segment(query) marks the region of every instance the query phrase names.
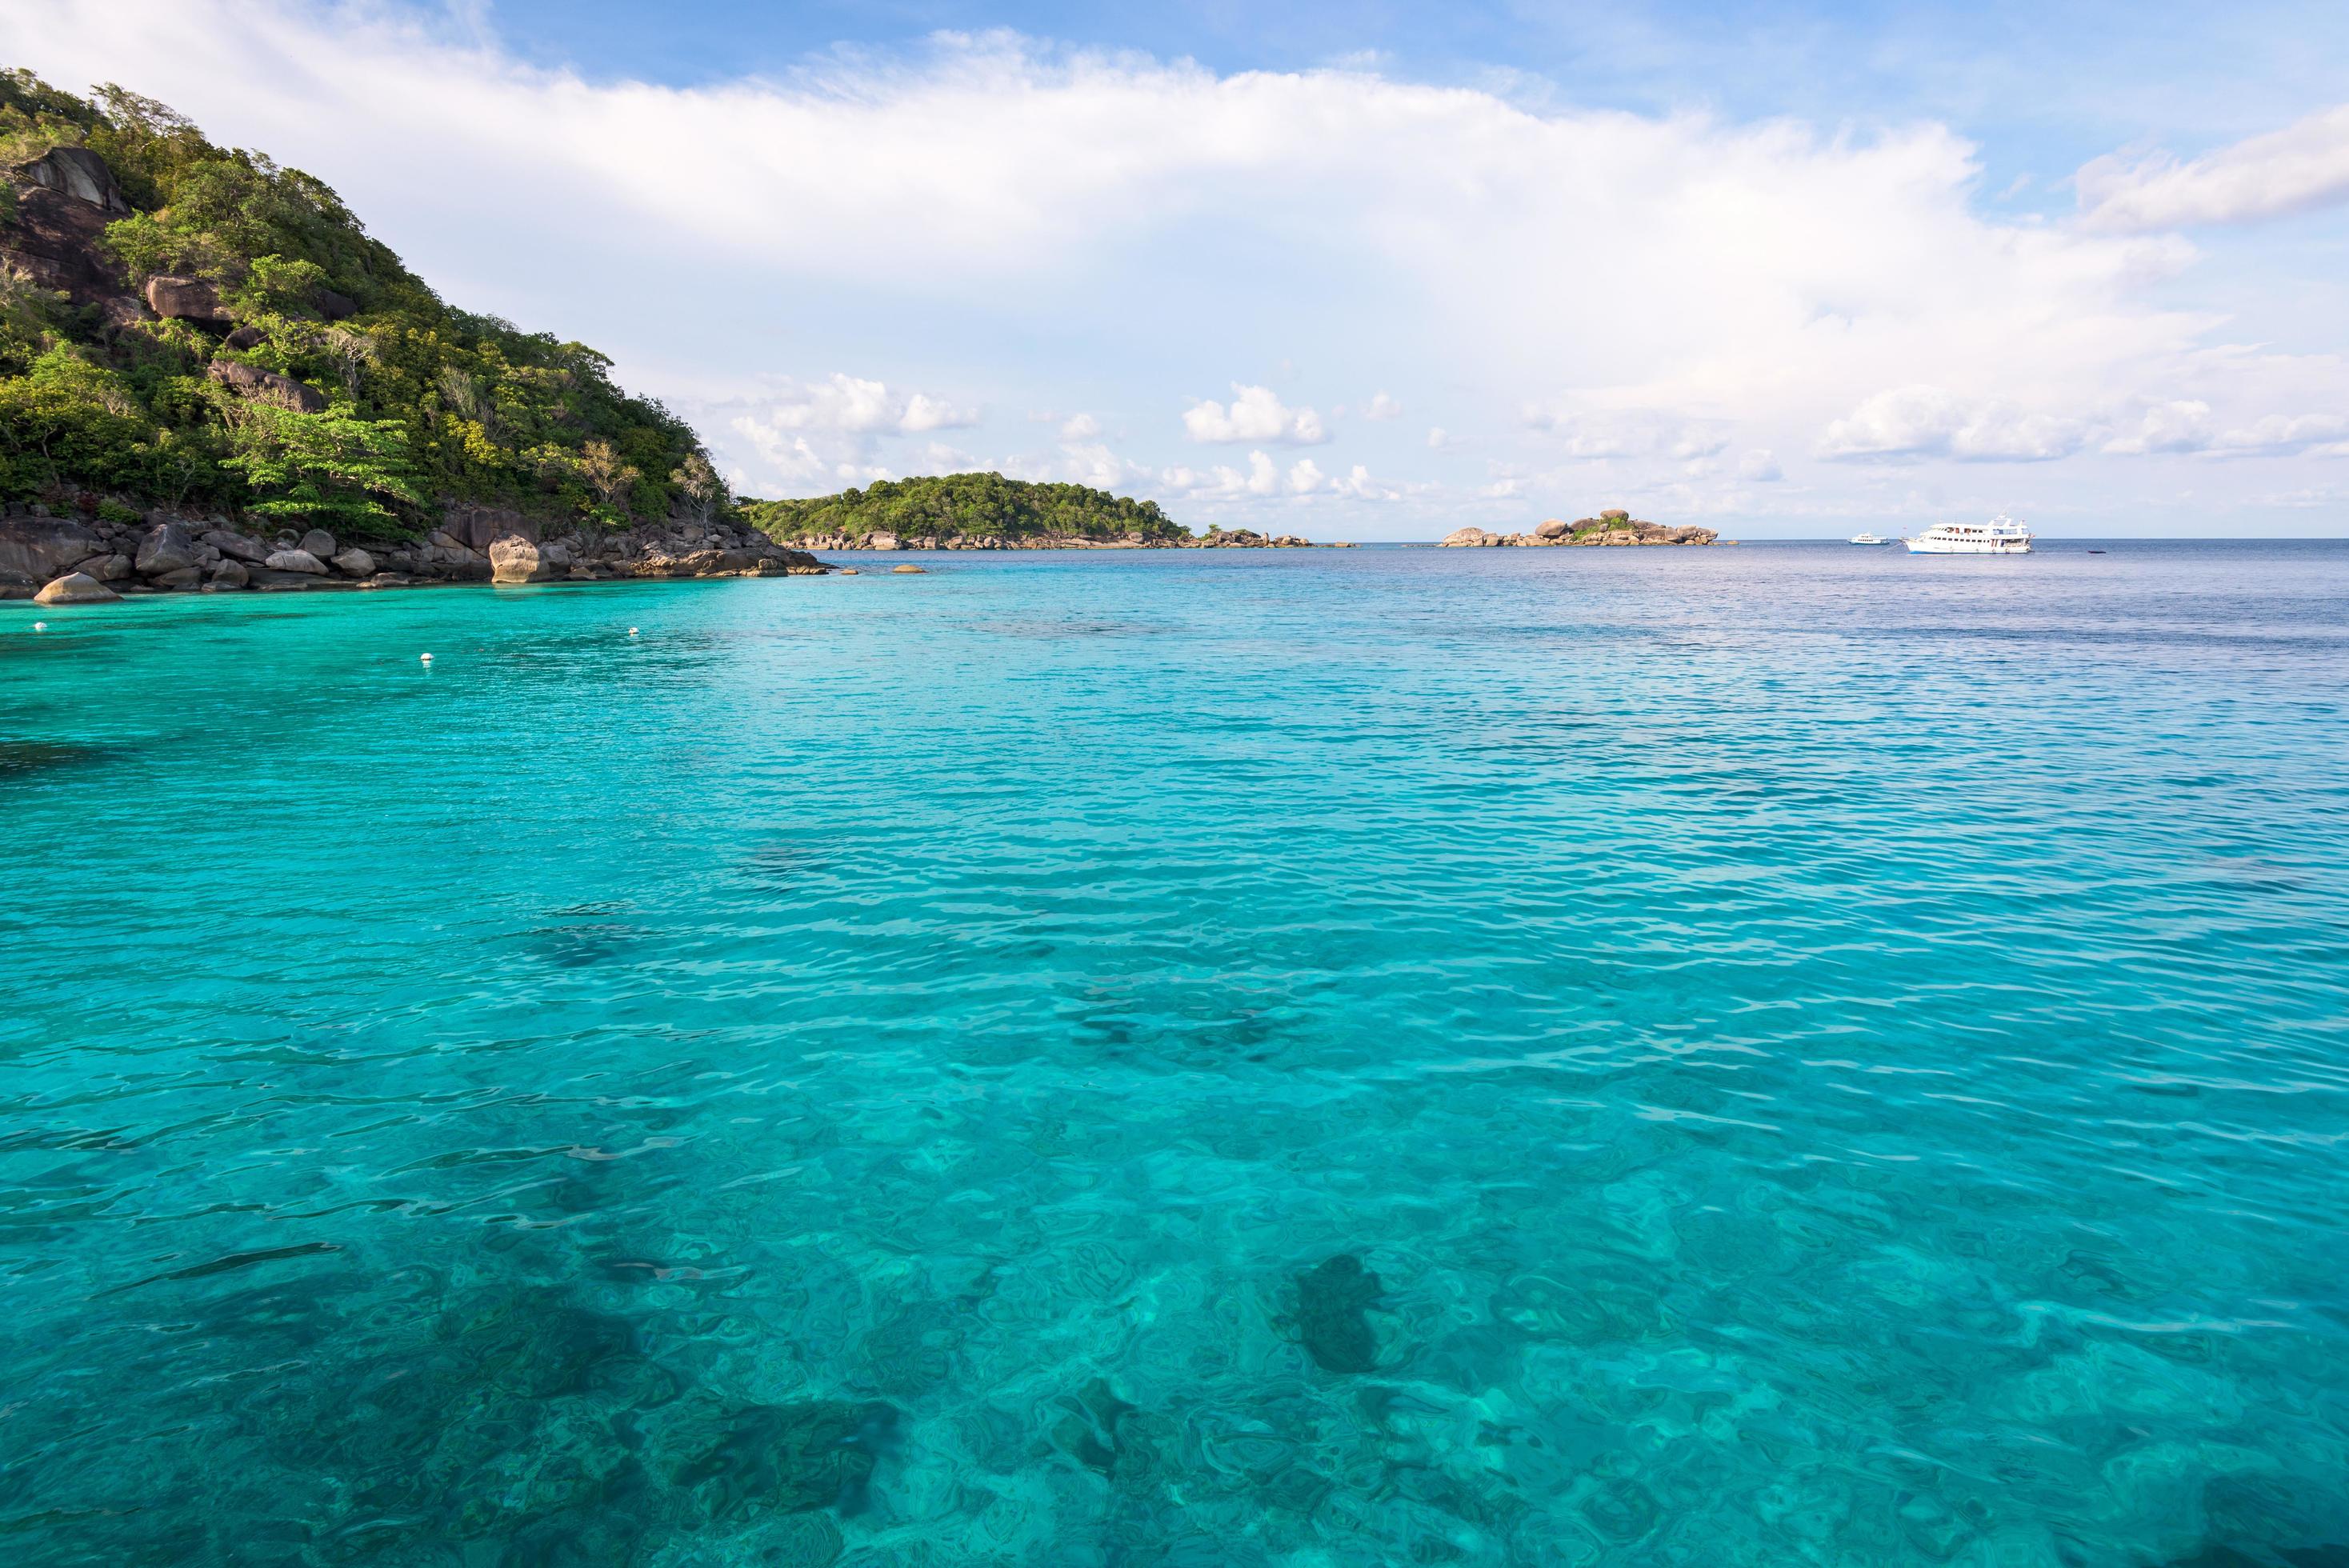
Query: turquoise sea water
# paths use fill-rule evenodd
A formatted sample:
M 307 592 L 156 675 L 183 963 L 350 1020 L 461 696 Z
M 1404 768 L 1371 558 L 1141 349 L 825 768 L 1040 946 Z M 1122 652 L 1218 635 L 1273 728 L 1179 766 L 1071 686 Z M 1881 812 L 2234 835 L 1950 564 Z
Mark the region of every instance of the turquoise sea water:
M 1700 552 L 1363 552 L 934 558 L 926 575 L 148 601 L 79 612 L 0 606 L 0 1558 L 15 1563 L 1692 1564 L 2322 1564 L 2349 1561 L 2349 546 L 2115 545 L 1980 562 L 1805 545 Z

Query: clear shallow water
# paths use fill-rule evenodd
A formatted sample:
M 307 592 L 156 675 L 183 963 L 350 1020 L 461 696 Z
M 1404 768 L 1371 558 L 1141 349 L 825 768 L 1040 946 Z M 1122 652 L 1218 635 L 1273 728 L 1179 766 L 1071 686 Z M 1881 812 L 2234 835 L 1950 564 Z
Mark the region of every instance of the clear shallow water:
M 92 612 L 0 608 L 0 827 L 10 848 L 0 1089 L 0 1548 L 16 1563 L 2295 1564 L 2349 1538 L 2349 1289 L 2342 1263 L 2349 1109 L 2349 547 L 2125 545 L 1974 562 L 1847 549 L 936 558 L 930 576 L 141 602 Z

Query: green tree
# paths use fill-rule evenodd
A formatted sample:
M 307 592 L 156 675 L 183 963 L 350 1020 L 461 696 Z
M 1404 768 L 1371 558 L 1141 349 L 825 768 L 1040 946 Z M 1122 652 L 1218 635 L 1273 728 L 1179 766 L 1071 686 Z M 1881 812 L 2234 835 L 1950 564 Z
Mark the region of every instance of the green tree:
M 248 509 L 262 516 L 332 519 L 372 531 L 393 531 L 399 522 L 386 500 L 421 506 L 425 499 L 416 486 L 404 430 L 394 421 L 368 421 L 336 408 L 308 415 L 255 403 L 243 410 L 233 428 L 234 449 L 223 465 L 243 474 L 258 498 Z

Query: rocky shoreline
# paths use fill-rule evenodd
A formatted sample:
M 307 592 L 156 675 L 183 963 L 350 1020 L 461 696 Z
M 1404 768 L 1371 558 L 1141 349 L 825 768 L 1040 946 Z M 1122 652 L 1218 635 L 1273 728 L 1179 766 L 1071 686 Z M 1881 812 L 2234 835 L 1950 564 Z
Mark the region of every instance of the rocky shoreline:
M 1631 519 L 1626 511 L 1608 510 L 1598 516 L 1570 522 L 1557 519 L 1545 521 L 1530 532 L 1503 534 L 1471 526 L 1456 530 L 1439 542 L 1441 547 L 1598 547 L 1713 545 L 1719 541 L 1715 531 L 1692 525 L 1678 528 Z
M 424 541 L 342 542 L 322 529 L 279 531 L 264 539 L 243 531 L 222 516 L 190 518 L 156 510 L 120 522 L 103 514 L 53 516 L 44 508 L 0 516 L 0 599 L 31 598 L 43 604 L 101 603 L 148 593 L 369 589 L 471 583 L 510 583 L 740 576 L 815 575 L 833 570 L 808 552 L 776 544 L 755 531 L 723 522 L 671 521 L 620 531 L 548 529 L 517 511 L 475 505 L 452 505 Z

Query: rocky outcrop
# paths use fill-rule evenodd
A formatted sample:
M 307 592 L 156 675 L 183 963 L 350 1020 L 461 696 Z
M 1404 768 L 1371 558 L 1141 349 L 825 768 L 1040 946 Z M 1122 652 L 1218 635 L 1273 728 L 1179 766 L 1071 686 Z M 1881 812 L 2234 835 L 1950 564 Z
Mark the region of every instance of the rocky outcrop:
M 1441 547 L 1658 546 L 1713 544 L 1719 537 L 1714 531 L 1692 525 L 1676 528 L 1632 519 L 1620 509 L 1612 509 L 1571 523 L 1554 519 L 1544 521 L 1530 532 L 1503 534 L 1471 526 L 1455 530 L 1439 542 Z
M 196 547 L 179 523 L 165 521 L 150 529 L 140 542 L 134 562 L 138 574 L 151 580 L 197 565 Z
M 225 325 L 228 319 L 219 299 L 215 284 L 202 279 L 166 275 L 150 278 L 144 288 L 144 297 L 149 308 L 160 318 L 188 320 L 208 325 Z
M 0 263 L 37 288 L 63 292 L 73 304 L 95 310 L 109 326 L 120 327 L 145 316 L 137 300 L 126 292 L 119 265 L 104 243 L 106 225 L 130 211 L 104 161 L 84 148 L 57 147 L 6 171 L 5 180 L 14 198 L 14 220 L 0 225 Z
M 568 560 L 557 563 L 552 552 L 516 533 L 493 541 L 489 549 L 492 582 L 499 583 L 523 583 L 551 581 L 569 574 Z
M 44 586 L 35 596 L 35 603 L 43 605 L 74 604 L 112 602 L 121 597 L 114 590 L 86 573 L 77 572 L 56 579 Z
M 17 168 L 16 177 L 117 217 L 128 215 L 132 210 L 102 157 L 82 147 L 52 147 L 39 158 Z
M 540 524 L 517 511 L 478 503 L 451 503 L 444 511 L 440 532 L 446 534 L 450 544 L 485 554 L 494 540 L 509 535 L 517 535 L 534 543 L 542 535 Z
M 11 526 L 0 530 L 0 582 L 13 583 L 27 589 L 49 582 L 91 556 L 105 553 L 99 535 L 79 521 L 30 517 L 11 521 Z
M 235 361 L 214 359 L 208 367 L 209 377 L 246 398 L 301 413 L 318 413 L 326 407 L 326 398 L 316 389 L 294 378 Z
M 224 517 L 186 518 L 157 511 L 136 521 L 118 522 L 99 519 L 99 497 L 81 498 L 93 514 L 87 519 L 51 517 L 44 511 L 0 515 L 0 597 L 26 598 L 59 577 L 76 573 L 129 594 L 192 588 L 282 591 L 489 582 L 498 570 L 490 550 L 474 550 L 442 527 L 422 541 L 345 544 L 322 529 L 281 531 L 266 544 L 237 529 Z M 533 560 L 517 566 L 513 543 L 506 547 L 508 581 L 598 581 L 648 578 L 822 574 L 830 569 L 810 553 L 776 545 L 756 531 L 727 521 L 652 523 L 624 531 L 574 530 L 547 535 L 543 524 L 526 520 L 527 527 L 482 543 L 515 542 L 527 547 Z M 483 513 L 456 519 L 461 527 Z

